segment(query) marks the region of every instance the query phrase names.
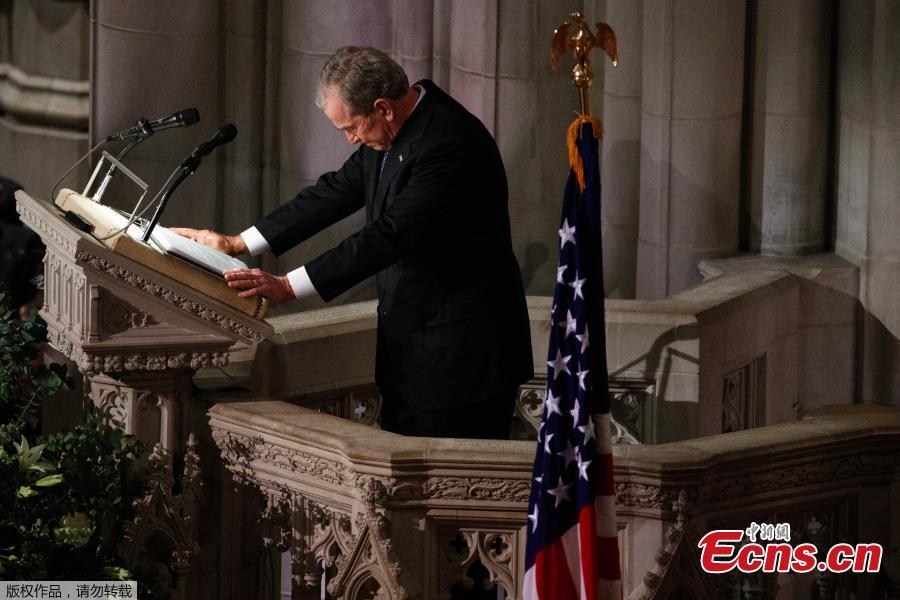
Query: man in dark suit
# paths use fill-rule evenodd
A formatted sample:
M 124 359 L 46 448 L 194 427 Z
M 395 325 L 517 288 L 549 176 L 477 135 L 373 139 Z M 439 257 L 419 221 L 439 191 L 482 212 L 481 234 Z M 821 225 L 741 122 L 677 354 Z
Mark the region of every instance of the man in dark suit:
M 507 181 L 498 148 L 481 122 L 429 80 L 410 86 L 403 69 L 380 50 L 345 46 L 328 59 L 321 73 L 318 106 L 351 143 L 361 145 L 338 171 L 328 173 L 239 236 L 225 236 L 209 231 L 177 230 L 186 235 L 230 253 L 271 251 L 280 254 L 362 207 L 366 212 L 366 226 L 332 249 L 285 276 L 275 276 L 255 268 L 226 273 L 226 280 L 243 297 L 262 295 L 277 303 L 316 293 L 327 302 L 369 276 L 376 275 L 379 301 L 376 379 L 383 397 L 382 424 L 385 429 L 405 434 L 450 437 L 508 438 L 516 387 L 533 375 L 528 315 L 519 270 L 512 248 L 507 203 Z

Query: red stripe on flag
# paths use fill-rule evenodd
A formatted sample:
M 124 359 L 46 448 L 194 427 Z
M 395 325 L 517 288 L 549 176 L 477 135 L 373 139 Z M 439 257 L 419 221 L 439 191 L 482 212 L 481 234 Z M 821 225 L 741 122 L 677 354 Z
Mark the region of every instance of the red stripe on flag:
M 611 452 L 602 454 L 597 454 L 596 457 L 600 462 L 598 471 L 598 475 L 596 479 L 596 491 L 597 495 L 611 496 L 615 494 L 614 476 L 613 467 L 613 460 Z
M 621 578 L 619 559 L 618 538 L 614 537 L 608 538 L 595 535 L 596 511 L 595 504 L 584 506 L 579 515 L 579 531 L 581 550 L 581 566 L 587 598 L 597 598 L 597 579 L 616 580 Z
M 598 572 L 598 576 L 603 579 L 610 580 L 621 580 L 620 561 L 618 543 L 618 537 L 597 537 Z
M 580 512 L 578 528 L 581 553 L 581 576 L 583 580 L 583 586 L 585 593 L 584 597 L 592 600 L 597 598 L 597 572 L 599 565 L 597 550 L 597 537 L 595 533 L 596 513 L 595 503 L 591 503 L 583 507 Z
M 537 597 L 542 600 L 579 600 L 580 594 L 572 580 L 561 541 L 557 540 L 552 544 L 538 551 L 535 560 L 535 581 Z

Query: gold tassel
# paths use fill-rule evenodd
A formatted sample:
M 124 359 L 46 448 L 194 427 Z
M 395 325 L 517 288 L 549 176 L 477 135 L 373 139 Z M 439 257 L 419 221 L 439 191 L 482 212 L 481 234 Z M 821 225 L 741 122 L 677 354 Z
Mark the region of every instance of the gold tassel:
M 570 168 L 574 171 L 582 194 L 585 186 L 584 169 L 579 151 L 578 152 L 577 142 L 580 138 L 581 126 L 588 121 L 592 124 L 594 137 L 601 140 L 603 136 L 603 128 L 601 120 L 593 116 L 576 113 L 578 116 L 570 125 L 567 132 L 567 144 Z

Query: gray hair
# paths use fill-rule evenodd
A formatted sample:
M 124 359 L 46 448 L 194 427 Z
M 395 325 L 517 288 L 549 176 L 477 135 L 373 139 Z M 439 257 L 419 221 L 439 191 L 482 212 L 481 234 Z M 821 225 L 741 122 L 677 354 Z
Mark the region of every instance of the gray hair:
M 316 103 L 319 108 L 323 108 L 325 91 L 329 87 L 337 87 L 341 99 L 354 115 L 369 116 L 374 110 L 374 102 L 380 98 L 395 100 L 400 98 L 409 90 L 409 81 L 402 67 L 381 50 L 369 47 L 346 46 L 339 49 L 327 59 L 321 71 L 318 85 Z

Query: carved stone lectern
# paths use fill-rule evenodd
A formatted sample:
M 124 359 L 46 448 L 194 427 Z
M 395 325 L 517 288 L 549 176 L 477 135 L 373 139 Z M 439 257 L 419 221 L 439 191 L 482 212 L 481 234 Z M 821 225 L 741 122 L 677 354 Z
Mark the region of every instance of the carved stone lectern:
M 41 313 L 48 325 L 49 343 L 71 360 L 89 378 L 92 401 L 107 412 L 125 431 L 152 445 L 158 442 L 169 452 L 181 452 L 189 435 L 186 410 L 192 376 L 199 367 L 227 365 L 229 349 L 235 342 L 256 343 L 272 332 L 268 323 L 199 290 L 183 272 L 175 278 L 118 253 L 68 223 L 54 206 L 19 191 L 15 194 L 22 221 L 39 235 L 48 249 L 45 256 L 45 298 Z M 221 298 L 232 292 L 223 283 Z

